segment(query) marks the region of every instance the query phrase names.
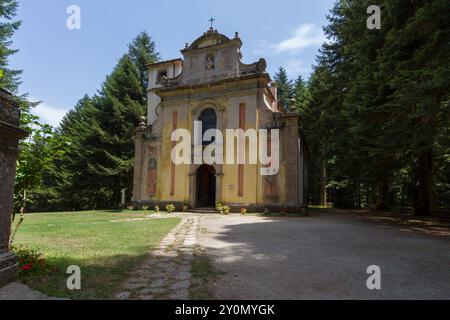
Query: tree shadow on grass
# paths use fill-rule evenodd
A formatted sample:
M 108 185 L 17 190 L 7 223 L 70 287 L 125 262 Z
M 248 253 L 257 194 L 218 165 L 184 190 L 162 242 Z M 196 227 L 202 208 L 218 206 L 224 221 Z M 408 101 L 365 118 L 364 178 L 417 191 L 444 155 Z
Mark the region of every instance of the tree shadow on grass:
M 22 273 L 19 278 L 20 281 L 50 296 L 73 299 L 113 299 L 113 294 L 117 291 L 120 286 L 122 281 L 127 278 L 128 274 L 132 271 L 148 257 L 148 253 L 137 255 L 117 255 L 95 259 L 84 259 L 57 257 L 52 257 L 47 260 L 47 266 L 44 270 L 28 274 Z M 67 287 L 67 279 L 72 275 L 66 273 L 68 267 L 73 265 L 79 266 L 81 270 L 81 290 L 69 290 Z

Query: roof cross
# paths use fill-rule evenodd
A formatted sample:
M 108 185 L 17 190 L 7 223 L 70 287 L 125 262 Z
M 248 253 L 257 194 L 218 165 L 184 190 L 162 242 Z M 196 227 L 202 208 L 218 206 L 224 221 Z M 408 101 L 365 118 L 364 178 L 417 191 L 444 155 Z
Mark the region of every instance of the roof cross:
M 212 16 L 210 20 L 207 21 L 210 21 L 211 25 L 211 29 L 213 29 L 213 23 L 216 19 L 215 20 Z

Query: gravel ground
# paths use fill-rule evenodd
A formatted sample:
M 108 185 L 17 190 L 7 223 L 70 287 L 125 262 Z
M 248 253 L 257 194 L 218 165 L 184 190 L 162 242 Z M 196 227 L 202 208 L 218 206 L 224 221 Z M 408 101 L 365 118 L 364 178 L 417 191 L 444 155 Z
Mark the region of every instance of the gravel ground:
M 223 299 L 433 299 L 450 299 L 450 236 L 437 236 L 416 231 L 403 226 L 382 224 L 367 220 L 351 214 L 330 214 L 326 213 L 307 217 L 281 217 L 271 218 L 251 216 L 205 217 L 201 218 L 198 242 L 212 259 L 214 266 L 226 273 L 213 283 L 214 298 Z M 366 283 L 368 278 L 367 269 L 371 264 L 381 267 L 381 290 L 368 290 Z M 426 224 L 420 231 L 426 231 Z

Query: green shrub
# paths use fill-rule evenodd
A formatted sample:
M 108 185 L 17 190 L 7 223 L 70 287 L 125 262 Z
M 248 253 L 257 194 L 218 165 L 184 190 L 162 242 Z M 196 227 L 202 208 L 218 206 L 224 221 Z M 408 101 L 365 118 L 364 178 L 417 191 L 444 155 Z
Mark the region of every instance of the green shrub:
M 223 213 L 226 215 L 228 215 L 230 211 L 230 207 L 228 206 L 223 206 L 222 209 L 223 209 Z
M 174 205 L 172 204 L 168 204 L 166 207 L 166 211 L 169 213 L 171 213 L 175 211 L 176 209 Z

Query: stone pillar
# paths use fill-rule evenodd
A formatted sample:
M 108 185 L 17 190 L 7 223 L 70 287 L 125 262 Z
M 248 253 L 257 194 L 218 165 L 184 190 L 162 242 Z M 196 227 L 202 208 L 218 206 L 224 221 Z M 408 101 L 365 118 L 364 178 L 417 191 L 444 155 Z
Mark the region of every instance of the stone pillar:
M 285 126 L 283 129 L 284 133 L 281 138 L 283 141 L 283 145 L 284 149 L 283 154 L 286 172 L 285 183 L 286 201 L 285 206 L 290 210 L 295 211 L 299 209 L 300 205 L 299 201 L 300 181 L 300 174 L 299 170 L 300 158 L 299 131 L 299 115 L 296 111 L 291 111 L 284 115 Z
M 18 153 L 18 146 L 19 140 L 25 138 L 29 133 L 19 128 L 20 111 L 16 102 L 12 100 L 12 95 L 0 88 L 0 287 L 13 280 L 17 271 L 17 260 L 14 254 L 9 252 L 9 240 L 11 228 L 11 216 L 13 208 L 13 197 L 16 169 L 16 164 Z
M 140 208 L 142 201 L 144 197 L 143 190 L 143 185 L 145 182 L 145 177 L 143 177 L 142 170 L 143 169 L 145 152 L 144 147 L 145 133 L 146 135 L 147 128 L 144 117 L 142 117 L 141 121 L 135 131 L 134 144 L 135 142 L 134 161 L 133 184 L 133 196 L 132 200 L 134 208 Z

